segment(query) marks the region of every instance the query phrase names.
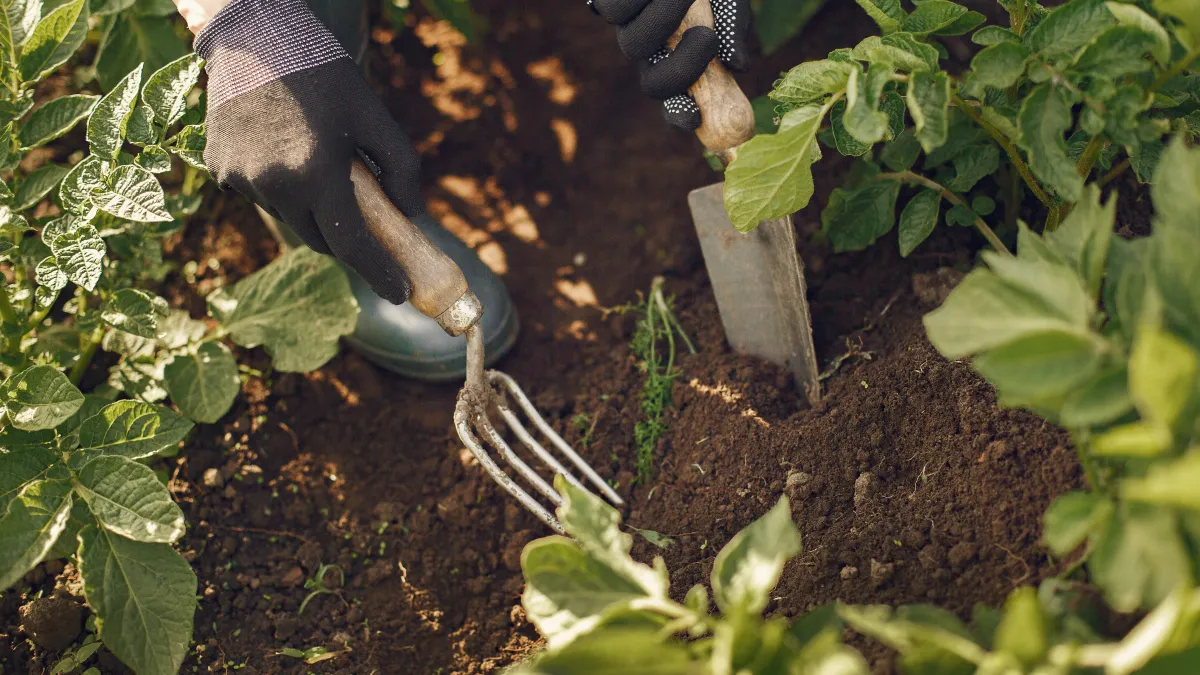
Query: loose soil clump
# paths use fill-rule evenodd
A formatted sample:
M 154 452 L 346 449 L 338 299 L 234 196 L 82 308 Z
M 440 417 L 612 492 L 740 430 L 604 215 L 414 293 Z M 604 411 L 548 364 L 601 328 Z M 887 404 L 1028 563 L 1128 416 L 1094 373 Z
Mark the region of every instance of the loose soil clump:
M 539 407 L 629 498 L 628 523 L 669 536 L 675 544 L 661 550 L 638 538 L 635 555 L 665 557 L 677 595 L 707 580 L 715 554 L 730 538 L 787 493 L 804 540 L 804 553 L 788 566 L 768 611 L 791 616 L 836 598 L 855 603 L 935 603 L 966 616 L 977 601 L 996 605 L 1016 586 L 1036 583 L 1057 570 L 1039 543 L 1041 515 L 1052 499 L 1081 481 L 1067 434 L 1032 415 L 998 407 L 993 390 L 963 362 L 947 362 L 927 343 L 921 321 L 971 265 L 969 231 L 941 232 L 909 260 L 900 260 L 893 236 L 864 253 L 834 256 L 817 236 L 823 197 L 844 175 L 845 164 L 823 163 L 815 202 L 798 217 L 820 359 L 828 367 L 822 404 L 807 409 L 783 371 L 728 351 L 690 222 L 686 192 L 719 178 L 705 166 L 695 140 L 657 124 L 657 106 L 637 92 L 635 69 L 623 63 L 612 35 L 584 6 L 564 7 L 556 0 L 480 0 L 492 30 L 477 48 L 426 18 L 402 36 L 378 29 L 368 69 L 424 154 L 431 210 L 505 276 L 524 323 L 523 335 L 502 366 L 530 391 Z M 456 387 L 400 381 L 347 352 L 312 376 L 249 371 L 242 398 L 222 424 L 200 427 L 178 457 L 162 462 L 190 525 L 181 547 L 201 578 L 194 648 L 183 672 L 402 674 L 494 673 L 536 648 L 537 635 L 520 610 L 522 546 L 547 531 L 482 474 L 450 428 Z M 662 273 L 698 354 L 680 357 L 667 434 L 657 446 L 651 482 L 634 486 L 633 428 L 638 419 L 641 377 L 628 346 L 633 320 L 599 311 L 629 301 Z M 197 218 L 171 254 L 200 262 L 196 285 L 174 278 L 171 301 L 200 310 L 198 289 L 231 282 L 269 260 L 276 246 L 242 201 L 223 196 L 211 219 Z M 853 3 L 829 3 L 802 43 L 761 63 L 743 80 L 750 91 L 763 91 L 783 68 L 865 37 L 872 25 Z M 35 595 L 0 597 L 0 650 L 13 672 L 47 673 L 57 653 L 31 645 L 20 625 L 39 589 L 49 594 L 55 579 L 40 568 L 29 577 Z M 315 647 L 335 654 L 314 664 L 282 652 Z M 877 648 L 870 653 L 879 672 L 890 671 L 888 656 Z M 324 592 L 305 604 L 324 565 Z

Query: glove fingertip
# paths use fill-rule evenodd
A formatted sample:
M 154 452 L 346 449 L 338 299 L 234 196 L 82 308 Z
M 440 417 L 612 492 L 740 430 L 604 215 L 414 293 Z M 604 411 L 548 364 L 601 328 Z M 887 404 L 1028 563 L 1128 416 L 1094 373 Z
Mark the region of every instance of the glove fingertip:
M 684 95 L 671 98 L 663 103 L 663 118 L 668 124 L 686 131 L 694 131 L 701 126 L 702 118 L 699 108 L 690 96 Z

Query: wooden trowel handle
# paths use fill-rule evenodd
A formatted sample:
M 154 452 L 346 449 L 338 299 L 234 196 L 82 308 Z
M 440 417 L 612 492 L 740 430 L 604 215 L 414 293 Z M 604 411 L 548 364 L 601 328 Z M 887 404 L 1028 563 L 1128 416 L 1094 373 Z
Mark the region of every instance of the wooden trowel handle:
M 459 335 L 478 320 L 482 312 L 459 266 L 442 251 L 392 203 L 382 189 L 373 173 L 361 160 L 355 159 L 352 165 L 350 178 L 353 184 L 356 198 L 368 230 L 398 264 L 406 270 L 413 288 L 409 302 L 425 315 L 436 319 L 450 335 Z
M 754 136 L 755 118 L 752 105 L 735 80 L 718 59 L 714 59 L 689 91 L 701 110 L 702 122 L 696 133 L 702 143 L 728 163 L 731 159 L 735 149 Z M 686 31 L 696 26 L 715 27 L 710 0 L 696 0 L 691 6 L 678 30 L 668 41 L 668 46 L 674 49 Z

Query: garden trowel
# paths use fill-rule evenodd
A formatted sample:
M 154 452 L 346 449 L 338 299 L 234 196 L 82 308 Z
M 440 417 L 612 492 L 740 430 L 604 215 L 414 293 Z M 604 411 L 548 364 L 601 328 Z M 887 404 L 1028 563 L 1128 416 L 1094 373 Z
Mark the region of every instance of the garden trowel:
M 736 231 L 725 208 L 723 182 L 691 191 L 689 204 L 727 339 L 734 352 L 760 358 L 788 369 L 810 403 L 819 400 L 819 379 L 802 263 L 797 252 L 795 230 L 790 216 L 763 222 L 748 234 Z M 727 165 L 736 157 L 738 148 L 755 135 L 754 109 L 730 73 L 715 58 L 689 92 L 701 111 L 703 123 L 695 132 L 703 144 Z M 710 0 L 696 0 L 669 45 L 674 48 L 686 30 L 696 26 L 714 27 Z

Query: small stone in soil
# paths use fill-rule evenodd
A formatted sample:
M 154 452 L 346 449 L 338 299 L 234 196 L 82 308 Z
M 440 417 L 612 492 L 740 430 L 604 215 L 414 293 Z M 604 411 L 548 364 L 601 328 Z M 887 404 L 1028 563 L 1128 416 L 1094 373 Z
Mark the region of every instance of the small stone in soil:
M 803 472 L 793 471 L 788 473 L 785 484 L 785 489 L 788 496 L 793 499 L 804 499 L 808 494 L 810 489 L 809 486 L 812 480 L 811 475 Z
M 873 584 L 877 587 L 881 586 L 889 580 L 893 576 L 895 569 L 895 563 L 881 563 L 874 559 L 871 559 L 871 577 Z
M 293 567 L 281 578 L 280 582 L 283 587 L 295 587 L 303 584 L 305 577 L 303 570 L 299 567 Z
M 853 502 L 856 510 L 869 500 L 873 491 L 874 482 L 873 475 L 869 472 L 864 472 L 857 477 L 854 486 L 854 493 Z
M 205 471 L 202 478 L 202 482 L 205 487 L 214 488 L 214 489 L 223 487 L 224 483 L 224 478 L 218 468 L 210 468 Z
M 24 631 L 38 645 L 48 650 L 60 651 L 73 644 L 82 629 L 83 619 L 83 607 L 68 598 L 60 596 L 52 596 L 34 600 L 19 609 L 19 613 Z
M 840 578 L 845 581 L 851 580 L 857 577 L 858 573 L 858 568 L 851 566 L 847 566 L 842 568 L 840 572 Z

